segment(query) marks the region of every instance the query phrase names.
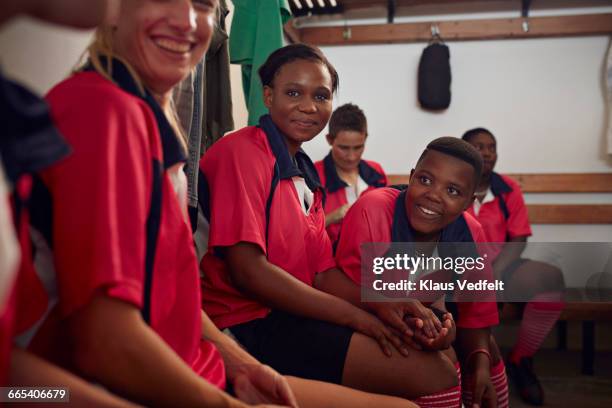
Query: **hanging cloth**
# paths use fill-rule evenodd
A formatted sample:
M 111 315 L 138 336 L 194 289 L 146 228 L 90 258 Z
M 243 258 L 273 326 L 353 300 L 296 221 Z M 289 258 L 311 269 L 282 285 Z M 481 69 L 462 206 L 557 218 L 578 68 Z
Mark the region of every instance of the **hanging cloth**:
M 226 30 L 225 20 L 229 12 L 226 0 L 220 0 L 217 11 L 215 28 L 208 51 L 203 59 L 199 62 L 186 79 L 181 82 L 174 90 L 174 100 L 181 125 L 188 136 L 188 144 L 189 156 L 185 169 L 188 182 L 188 204 L 191 223 L 195 228 L 198 200 L 198 167 L 200 158 L 209 147 L 226 133 L 234 128 L 232 109 L 231 89 L 229 63 L 228 36 Z
M 287 0 L 233 0 L 235 10 L 231 26 L 230 45 L 230 63 L 242 65 L 242 77 L 243 89 L 248 112 L 248 125 L 257 125 L 260 117 L 268 112 L 263 102 L 263 92 L 262 85 L 257 72 L 260 67 L 272 52 L 283 46 L 283 25 L 291 18 L 291 12 Z

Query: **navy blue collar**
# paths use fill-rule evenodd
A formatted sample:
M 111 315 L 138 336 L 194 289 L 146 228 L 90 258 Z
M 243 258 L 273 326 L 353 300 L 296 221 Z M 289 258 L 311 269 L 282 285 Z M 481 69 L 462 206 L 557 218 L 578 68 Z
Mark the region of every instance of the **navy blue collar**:
M 284 137 L 273 122 L 271 116 L 267 114 L 261 116 L 259 122 L 259 126 L 265 133 L 279 168 L 280 179 L 287 179 L 296 176 L 303 177 L 310 190 L 314 192 L 317 189 L 322 189 L 319 177 L 315 167 L 308 155 L 300 148 L 295 156 L 295 163 L 289 152 Z
M 162 144 L 164 168 L 167 169 L 180 162 L 186 162 L 187 158 L 184 147 L 180 143 L 178 137 L 170 124 L 161 108 L 150 92 L 146 89 L 144 95 L 141 93 L 137 83 L 124 64 L 117 59 L 112 59 L 112 79 L 121 89 L 145 101 L 152 111 L 155 117 Z M 95 70 L 92 65 L 88 64 L 84 70 L 91 71 Z M 107 60 L 103 59 L 101 63 L 106 64 Z
M 490 182 L 490 188 L 493 195 L 497 197 L 504 193 L 508 193 L 512 191 L 512 189 L 503 179 L 498 173 L 492 172 Z
M 46 102 L 22 86 L 8 80 L 0 73 L 0 126 L 1 130 L 0 145 L 0 154 L 8 179 L 14 184 L 21 175 L 38 172 L 44 169 L 70 154 L 71 149 L 54 125 Z
M 391 229 L 391 234 L 392 242 L 415 242 L 415 233 L 408 219 L 405 209 L 405 200 L 408 189 L 404 189 L 397 197 L 395 204 L 393 219 Z M 463 214 L 454 221 L 448 225 L 442 230 L 439 242 L 473 242 L 473 238 Z
M 331 150 L 323 160 L 325 176 L 325 187 L 328 193 L 333 193 L 344 188 L 348 187 L 348 184 L 341 179 L 338 175 L 332 155 Z M 378 172 L 364 160 L 360 160 L 358 168 L 360 178 L 366 182 L 369 186 L 378 187 L 382 187 L 385 185 L 382 181 L 383 175 Z

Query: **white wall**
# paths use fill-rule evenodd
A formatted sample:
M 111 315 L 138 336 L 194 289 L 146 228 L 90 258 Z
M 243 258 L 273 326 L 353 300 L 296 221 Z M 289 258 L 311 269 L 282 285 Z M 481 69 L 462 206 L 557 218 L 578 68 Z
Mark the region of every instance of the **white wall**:
M 452 100 L 450 108 L 442 113 L 430 113 L 419 108 L 417 100 L 417 67 L 424 44 L 406 44 L 324 47 L 324 51 L 340 74 L 340 89 L 334 104 L 354 102 L 363 108 L 368 118 L 370 136 L 367 147 L 367 157 L 381 162 L 389 173 L 407 173 L 426 144 L 435 137 L 446 135 L 460 136 L 467 129 L 478 126 L 488 127 L 498 137 L 499 153 L 498 170 L 504 172 L 612 172 L 612 158 L 603 155 L 605 108 L 602 82 L 604 61 L 609 41 L 607 37 L 460 42 L 450 42 L 452 77 Z M 323 157 L 327 150 L 325 139 L 320 137 L 307 145 L 306 150 L 315 158 Z
M 18 80 L 40 94 L 47 92 L 52 86 L 70 74 L 72 68 L 76 65 L 90 40 L 93 31 L 67 29 L 51 25 L 27 18 L 19 18 L 3 26 L 0 32 L 0 66 L 6 75 Z

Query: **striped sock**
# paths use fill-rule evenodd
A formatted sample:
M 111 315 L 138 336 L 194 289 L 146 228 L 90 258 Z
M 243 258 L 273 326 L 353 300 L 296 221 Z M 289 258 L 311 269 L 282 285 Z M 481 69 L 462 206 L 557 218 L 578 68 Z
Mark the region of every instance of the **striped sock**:
M 496 393 L 497 397 L 497 408 L 509 408 L 509 395 L 507 379 L 504 362 L 501 359 L 498 364 L 492 367 L 490 373 L 492 382 L 495 388 Z
M 495 389 L 497 397 L 497 404 L 498 408 L 508 408 L 509 404 L 509 396 L 507 380 L 504 363 L 501 359 L 496 365 L 491 367 L 490 372 L 491 381 Z M 462 388 L 463 391 L 462 396 L 464 406 L 468 408 L 472 407 L 472 388 L 470 384 L 472 381 L 472 377 L 464 374 Z
M 532 357 L 540 347 L 543 342 L 558 320 L 564 305 L 560 300 L 560 293 L 544 293 L 536 296 L 527 304 L 524 311 L 517 342 L 509 357 L 510 361 L 516 364 L 520 363 L 521 358 L 526 357 Z
M 457 361 L 455 364 L 459 381 L 459 385 L 437 393 L 421 397 L 413 401 L 421 408 L 461 408 L 461 373 L 459 364 Z

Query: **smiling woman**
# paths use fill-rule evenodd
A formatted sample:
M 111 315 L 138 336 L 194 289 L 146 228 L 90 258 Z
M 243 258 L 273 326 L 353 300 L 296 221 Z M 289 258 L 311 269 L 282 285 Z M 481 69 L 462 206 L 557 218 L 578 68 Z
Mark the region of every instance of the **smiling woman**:
M 73 151 L 70 156 L 42 173 L 32 201 L 37 203 L 32 219 L 53 219 L 53 228 L 33 221 L 33 227 L 39 234 L 37 258 L 52 254 L 54 267 L 38 271 L 57 282 L 59 298 L 50 300 L 53 307 L 29 345 L 37 353 L 77 371 L 112 391 L 145 405 L 243 407 L 247 405 L 222 391 L 227 379 L 242 386 L 235 386 L 236 394 L 249 401 L 296 405 L 285 379 L 244 352 L 233 341 L 220 333 L 201 310 L 197 262 L 186 217 L 186 180 L 182 170 L 186 153 L 171 102 L 172 90 L 202 58 L 209 45 L 217 1 L 169 0 L 122 0 L 106 22 L 99 27 L 81 68 L 47 94 L 51 115 Z
M 264 100 L 270 114 L 261 116 L 258 126 L 246 127 L 224 137 L 209 149 L 199 163 L 207 193 L 198 196 L 210 222 L 208 250 L 201 262 L 203 307 L 217 325 L 230 331 L 248 351 L 283 374 L 338 384 L 334 395 L 353 399 L 345 405 L 330 399 L 326 403 L 332 406 L 388 406 L 390 398 L 372 394 L 365 398 L 363 391 L 392 395 L 398 405 L 411 406 L 409 399 L 456 387 L 457 377 L 452 362 L 439 352 L 409 351 L 401 339 L 409 337 L 410 329 L 401 320 L 392 328 L 367 311 L 342 298 L 327 293 L 317 285 L 322 276 L 338 276 L 330 240 L 325 229 L 324 192 L 314 165 L 300 147 L 321 132 L 331 116 L 333 95 L 338 83 L 337 72 L 319 49 L 303 44 L 293 44 L 277 50 L 270 55 L 259 71 L 264 89 Z M 324 389 L 318 384 L 316 395 Z

